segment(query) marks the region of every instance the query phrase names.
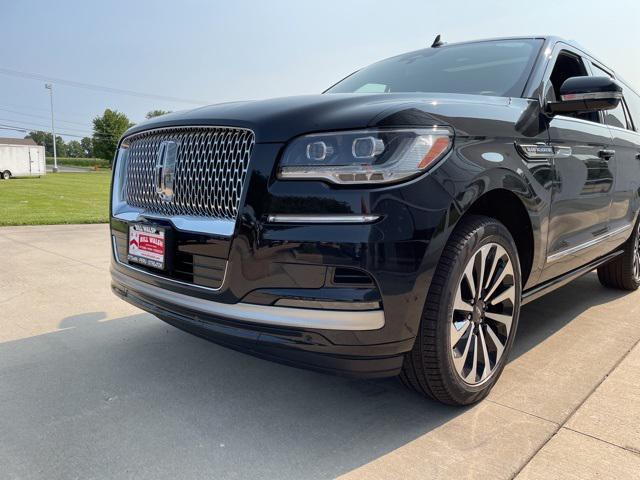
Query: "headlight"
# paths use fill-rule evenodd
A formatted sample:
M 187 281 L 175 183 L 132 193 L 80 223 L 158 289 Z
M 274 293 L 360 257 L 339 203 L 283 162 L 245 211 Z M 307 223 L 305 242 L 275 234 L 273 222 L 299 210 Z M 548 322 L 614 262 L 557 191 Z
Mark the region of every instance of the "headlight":
M 278 173 L 280 179 L 319 179 L 341 184 L 386 183 L 407 179 L 425 171 L 448 152 L 452 144 L 453 134 L 450 129 L 443 127 L 421 128 L 376 129 L 305 135 L 292 141 L 285 150 Z

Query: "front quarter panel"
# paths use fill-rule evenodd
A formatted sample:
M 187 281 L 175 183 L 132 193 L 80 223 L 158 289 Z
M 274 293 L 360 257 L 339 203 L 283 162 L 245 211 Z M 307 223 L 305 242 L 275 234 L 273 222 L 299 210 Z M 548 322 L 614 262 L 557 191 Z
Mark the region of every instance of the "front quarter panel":
M 548 132 L 544 118 L 540 113 L 538 102 L 518 99 L 505 107 L 476 110 L 462 117 L 446 117 L 456 128 L 455 153 L 432 174 L 450 194 L 454 199 L 449 226 L 450 233 L 461 217 L 471 209 L 484 195 L 496 190 L 505 190 L 517 197 L 526 212 L 526 218 L 522 218 L 523 225 L 530 221 L 533 238 L 533 249 L 531 263 L 531 271 L 523 290 L 535 285 L 545 264 L 548 223 L 554 177 L 552 158 L 530 160 L 521 155 L 516 145 L 548 143 Z

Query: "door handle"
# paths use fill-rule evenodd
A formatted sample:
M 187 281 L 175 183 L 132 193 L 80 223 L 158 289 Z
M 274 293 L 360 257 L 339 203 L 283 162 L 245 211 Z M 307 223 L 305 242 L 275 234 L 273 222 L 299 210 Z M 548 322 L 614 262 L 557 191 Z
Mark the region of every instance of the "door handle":
M 640 160 L 640 152 L 636 154 L 635 158 L 638 160 Z
M 600 150 L 599 153 L 600 158 L 607 160 L 611 158 L 615 155 L 615 150 L 607 149 L 602 149 L 604 150 Z

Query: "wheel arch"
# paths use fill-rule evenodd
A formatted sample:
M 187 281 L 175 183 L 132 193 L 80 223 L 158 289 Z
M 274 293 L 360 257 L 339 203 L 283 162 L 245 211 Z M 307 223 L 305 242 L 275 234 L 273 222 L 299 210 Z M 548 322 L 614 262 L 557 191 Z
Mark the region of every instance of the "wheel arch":
M 518 196 L 509 190 L 502 188 L 497 188 L 482 195 L 473 202 L 463 215 L 482 215 L 493 218 L 501 222 L 507 229 L 513 238 L 516 245 L 521 267 L 523 286 L 527 284 L 532 271 L 535 244 L 534 239 L 533 226 L 527 210 Z
M 450 233 L 465 215 L 484 215 L 495 219 L 503 223 L 513 237 L 516 244 L 521 265 L 523 290 L 534 285 L 544 265 L 544 259 L 546 254 L 545 233 L 547 226 L 549 198 L 545 193 L 536 191 L 524 172 L 515 171 L 508 168 L 497 168 L 485 172 L 466 185 L 455 198 L 456 213 L 450 218 Z

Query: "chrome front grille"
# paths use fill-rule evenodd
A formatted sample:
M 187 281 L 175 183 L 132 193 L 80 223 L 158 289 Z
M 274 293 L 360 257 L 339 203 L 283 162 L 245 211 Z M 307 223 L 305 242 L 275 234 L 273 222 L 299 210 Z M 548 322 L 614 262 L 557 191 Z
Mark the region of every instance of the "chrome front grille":
M 127 204 L 154 213 L 171 216 L 183 215 L 235 220 L 237 216 L 244 182 L 256 137 L 251 130 L 229 127 L 171 127 L 138 133 L 126 138 L 124 143 L 128 148 L 124 199 Z M 175 142 L 177 146 L 173 190 L 173 197 L 166 201 L 157 191 L 158 182 L 156 167 L 156 161 L 161 142 Z

